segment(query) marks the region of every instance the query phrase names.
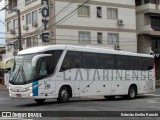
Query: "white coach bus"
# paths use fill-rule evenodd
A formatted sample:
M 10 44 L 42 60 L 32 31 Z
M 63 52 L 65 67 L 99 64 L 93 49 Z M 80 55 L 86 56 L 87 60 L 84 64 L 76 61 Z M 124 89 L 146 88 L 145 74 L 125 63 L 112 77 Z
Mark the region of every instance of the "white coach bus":
M 11 69 L 11 73 L 9 83 L 9 93 L 10 97 L 17 98 L 29 98 L 33 99 L 38 103 L 43 103 L 47 99 L 52 98 L 56 98 L 60 102 L 65 102 L 69 101 L 69 98 L 74 97 L 97 95 L 108 97 L 112 98 L 116 96 L 126 96 L 130 99 L 134 99 L 138 94 L 150 93 L 155 90 L 154 60 L 153 56 L 149 55 L 141 54 L 119 51 L 100 48 L 88 47 L 77 46 L 67 45 L 52 45 L 50 46 L 45 46 L 30 48 L 19 52 L 15 58 L 13 68 Z

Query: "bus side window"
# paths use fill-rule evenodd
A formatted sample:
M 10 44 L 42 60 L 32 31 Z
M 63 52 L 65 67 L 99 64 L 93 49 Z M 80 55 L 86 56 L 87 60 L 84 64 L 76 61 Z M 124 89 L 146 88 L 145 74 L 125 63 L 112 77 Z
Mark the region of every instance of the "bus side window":
M 142 58 L 142 70 L 149 70 L 153 69 L 154 63 L 152 58 Z
M 99 62 L 100 64 L 99 59 L 99 55 L 95 53 L 83 53 L 82 57 L 83 55 L 82 60 L 83 64 L 83 68 L 90 69 L 99 69 L 99 65 L 100 67 Z
M 118 56 L 118 55 L 114 58 L 116 58 L 116 63 L 115 61 L 116 65 L 116 69 L 125 70 L 129 70 L 129 57 L 127 56 Z
M 62 64 L 60 71 L 61 72 L 71 69 L 78 68 L 82 67 L 81 66 L 81 53 L 80 52 L 72 51 L 67 51 L 66 55 Z
M 114 56 L 113 55 L 103 54 L 105 55 L 100 55 L 100 69 L 114 69 L 115 68 L 114 61 Z
M 130 70 L 141 70 L 142 68 L 141 58 L 140 57 L 130 56 L 130 60 L 129 58 L 130 62 Z

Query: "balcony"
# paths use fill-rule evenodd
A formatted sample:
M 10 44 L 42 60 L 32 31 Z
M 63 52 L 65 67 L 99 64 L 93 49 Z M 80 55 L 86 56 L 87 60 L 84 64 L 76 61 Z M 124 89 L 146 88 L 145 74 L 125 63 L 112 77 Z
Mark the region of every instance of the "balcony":
M 136 9 L 137 13 L 141 12 L 142 10 L 144 14 L 153 13 L 160 14 L 160 5 L 157 5 L 157 6 L 154 4 L 143 4 L 145 5 L 138 6 Z
M 138 33 L 138 35 L 147 35 L 156 36 L 160 36 L 160 31 L 155 30 L 155 26 L 151 26 L 151 24 L 149 25 L 144 25 L 144 26 Z M 157 27 L 156 25 L 156 29 L 160 29 L 160 26 Z

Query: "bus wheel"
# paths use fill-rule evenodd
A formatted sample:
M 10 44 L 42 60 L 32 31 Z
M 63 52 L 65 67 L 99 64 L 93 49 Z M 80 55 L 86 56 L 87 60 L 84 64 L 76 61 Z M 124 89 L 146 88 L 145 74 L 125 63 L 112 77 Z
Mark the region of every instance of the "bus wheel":
M 33 99 L 39 104 L 40 104 L 44 103 L 45 99 Z
M 135 86 L 130 86 L 128 93 L 128 97 L 127 95 L 128 99 L 131 99 L 129 100 L 136 98 L 137 92 L 137 90 Z
M 64 103 L 69 101 L 69 91 L 68 87 L 65 86 L 61 88 L 59 92 L 59 95 L 57 101 L 60 103 Z

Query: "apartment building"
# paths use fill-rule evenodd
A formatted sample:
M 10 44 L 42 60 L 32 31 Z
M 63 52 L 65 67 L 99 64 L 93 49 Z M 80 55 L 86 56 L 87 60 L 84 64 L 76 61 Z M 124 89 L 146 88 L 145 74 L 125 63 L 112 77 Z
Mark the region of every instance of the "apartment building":
M 6 31 L 6 35 L 7 51 L 6 58 L 16 55 L 18 51 L 18 17 L 16 12 L 16 8 L 20 10 L 20 15 L 22 38 L 23 49 L 30 47 L 47 44 L 42 38 L 42 34 L 45 33 L 43 37 L 47 39 L 48 44 L 63 44 L 86 45 L 90 45 L 115 48 L 115 49 L 133 52 L 137 52 L 137 46 L 136 23 L 136 18 L 135 1 L 131 0 L 88 0 L 90 1 L 84 0 L 6 0 L 6 5 L 8 5 L 6 12 L 6 19 L 5 19 L 7 27 Z
M 17 10 L 20 10 L 20 21 L 21 23 L 22 47 L 24 49 L 35 46 L 42 45 L 44 44 L 41 39 L 41 31 L 43 30 L 42 13 L 41 15 L 42 8 L 46 5 L 42 5 L 41 2 L 41 0 L 6 0 L 5 3 L 6 7 L 7 6 L 5 10 L 6 12 L 5 22 L 6 24 L 6 45 L 7 43 L 6 50 L 6 54 L 4 59 L 10 57 L 15 56 L 19 50 L 19 41 L 18 20 L 18 15 Z M 48 19 L 47 17 L 46 19 Z
M 135 1 L 131 0 L 91 0 L 82 6 L 80 6 L 88 0 L 57 0 L 53 1 L 53 0 L 49 2 L 50 10 L 50 19 L 49 23 L 50 29 L 50 40 L 55 44 L 67 44 L 84 45 L 88 45 L 108 47 L 114 48 L 126 51 L 135 52 L 137 52 L 137 48 L 136 25 L 136 18 L 135 5 Z
M 156 74 L 157 78 L 160 78 L 160 0 L 135 0 L 136 4 L 137 27 L 138 45 L 138 52 L 141 53 L 145 53 L 147 54 L 154 53 L 155 57 L 156 70 Z

